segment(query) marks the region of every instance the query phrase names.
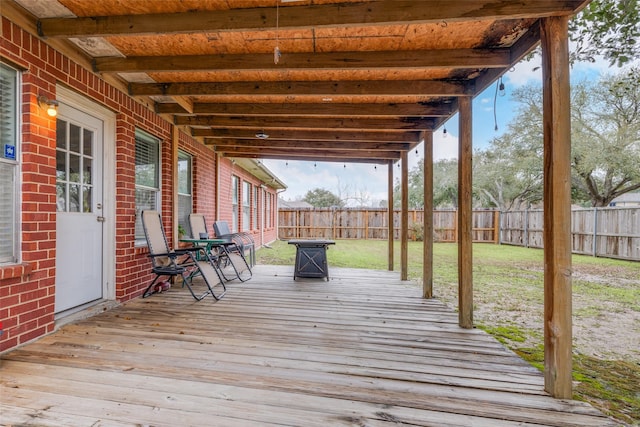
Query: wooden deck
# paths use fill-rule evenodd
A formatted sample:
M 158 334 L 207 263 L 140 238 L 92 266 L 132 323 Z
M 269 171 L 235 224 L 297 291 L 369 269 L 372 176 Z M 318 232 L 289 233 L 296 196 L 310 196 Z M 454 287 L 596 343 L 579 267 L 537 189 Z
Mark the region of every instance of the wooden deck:
M 196 303 L 185 289 L 175 288 L 164 294 L 137 300 L 82 321 L 66 325 L 54 334 L 1 356 L 0 424 L 39 426 L 387 426 L 610 426 L 617 425 L 583 402 L 555 400 L 544 393 L 542 375 L 481 330 L 461 330 L 457 325 L 457 314 L 436 300 L 422 300 L 417 285 L 399 281 L 398 273 L 361 270 L 333 269 L 331 282 L 314 279 L 292 280 L 293 267 L 257 266 L 252 281 L 231 284 L 225 298 L 216 304 L 212 298 Z

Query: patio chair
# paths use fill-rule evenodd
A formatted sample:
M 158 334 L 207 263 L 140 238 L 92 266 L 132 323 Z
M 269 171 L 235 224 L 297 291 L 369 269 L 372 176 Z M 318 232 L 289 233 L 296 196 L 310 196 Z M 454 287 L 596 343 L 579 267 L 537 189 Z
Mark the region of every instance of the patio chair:
M 253 267 L 256 263 L 255 256 L 255 242 L 251 234 L 244 232 L 240 232 L 232 233 L 226 221 L 215 221 L 213 224 L 214 230 L 216 237 L 234 242 L 242 253 L 245 254 L 247 250 L 249 253 L 249 265 Z
M 210 256 L 216 263 L 225 280 L 229 280 L 238 279 L 243 282 L 251 278 L 252 274 L 251 268 L 245 257 L 243 252 L 237 248 L 237 244 L 229 240 L 224 243 L 212 242 L 210 238 L 206 245 L 200 245 L 205 247 Z M 204 215 L 196 213 L 189 214 L 189 221 L 194 239 L 200 238 L 206 241 L 209 235 Z
M 216 300 L 220 300 L 226 292 L 226 288 L 220 274 L 217 270 L 215 263 L 204 248 L 198 247 L 170 250 L 159 211 L 142 211 L 142 223 L 149 250 L 149 256 L 152 261 L 152 271 L 156 276 L 143 293 L 143 299 L 157 292 L 154 287 L 159 278 L 181 276 L 183 285 L 186 285 L 193 297 L 198 301 L 203 299 L 210 294 Z M 203 294 L 196 294 L 193 288 L 193 280 L 196 275 L 200 276 L 207 289 Z M 213 288 L 220 284 L 223 290 L 216 295 Z

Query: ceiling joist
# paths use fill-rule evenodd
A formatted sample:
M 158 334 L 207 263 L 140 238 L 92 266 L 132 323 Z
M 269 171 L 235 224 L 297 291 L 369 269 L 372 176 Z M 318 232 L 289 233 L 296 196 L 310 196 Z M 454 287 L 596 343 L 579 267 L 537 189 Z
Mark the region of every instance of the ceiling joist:
M 355 163 L 378 164 L 385 165 L 394 163 L 398 160 L 392 159 L 377 159 L 365 157 L 352 157 L 346 158 L 338 156 L 330 156 L 326 155 L 322 157 L 315 158 L 304 156 L 300 156 L 294 151 L 284 155 L 280 154 L 276 155 L 271 154 L 267 151 L 260 154 L 236 153 L 227 155 L 223 153 L 223 157 L 238 158 L 247 158 L 261 160 L 271 159 L 276 160 L 301 161 L 314 162 L 325 162 L 350 163 Z
M 335 150 L 333 149 L 356 150 L 368 150 L 395 151 L 408 150 L 412 148 L 412 144 L 408 143 L 368 142 L 347 143 L 343 142 L 327 141 L 304 141 L 282 140 L 274 140 L 270 138 L 266 140 L 258 139 L 251 140 L 231 139 L 205 139 L 205 144 L 213 146 L 216 151 L 223 151 L 227 149 L 238 147 L 270 148 L 302 149 L 300 150 L 320 149 Z
M 511 64 L 510 48 L 497 48 L 495 49 L 442 49 L 415 51 L 374 51 L 352 52 L 292 53 L 284 54 L 276 65 L 273 53 L 193 55 L 163 56 L 100 57 L 94 59 L 94 71 L 101 73 L 140 72 L 177 72 L 254 70 L 265 71 L 269 70 L 281 72 L 288 70 L 328 70 L 421 69 L 446 68 L 450 67 L 475 69 L 480 68 L 504 68 Z
M 382 117 L 448 117 L 452 111 L 448 104 L 424 105 L 417 103 L 408 104 L 382 103 L 369 103 L 355 104 L 326 102 L 324 103 L 283 103 L 279 105 L 271 103 L 194 103 L 192 110 L 188 111 L 177 103 L 159 103 L 156 107 L 156 112 L 163 114 L 185 115 L 192 114 L 219 115 L 257 116 L 317 116 L 334 117 L 338 116 L 353 117 L 377 116 Z
M 305 149 L 295 151 L 295 157 L 323 160 L 324 157 L 332 157 L 341 158 L 345 161 L 349 161 L 350 158 L 356 158 L 399 160 L 401 157 L 401 151 L 354 150 L 340 149 Z M 265 154 L 265 150 L 258 147 L 225 147 L 214 151 L 231 157 L 245 155 L 255 155 L 259 157 Z M 289 156 L 293 153 L 290 149 L 282 148 L 272 148 L 268 150 L 269 155 L 284 156 Z
M 200 82 L 168 83 L 129 83 L 129 95 L 136 96 L 232 96 L 244 95 L 257 97 L 266 96 L 298 96 L 307 95 L 326 96 L 330 97 L 339 95 L 356 96 L 471 96 L 474 92 L 474 84 L 460 81 L 405 80 L 371 81 L 304 81 L 256 82 Z
M 271 129 L 268 134 L 270 139 L 298 141 L 330 141 L 351 142 L 355 143 L 360 142 L 405 142 L 416 143 L 420 141 L 421 132 L 417 131 L 395 131 L 391 132 L 377 131 L 366 131 L 338 129 L 297 130 L 295 129 Z M 206 137 L 206 140 L 212 139 L 227 138 L 256 140 L 256 131 L 261 129 L 222 129 L 200 128 L 193 128 L 191 132 L 194 137 Z
M 224 31 L 274 30 L 278 27 L 282 29 L 298 29 L 358 25 L 410 24 L 469 21 L 480 19 L 515 19 L 570 14 L 581 4 L 582 0 L 565 1 L 551 0 L 531 0 L 524 2 L 517 2 L 501 0 L 472 0 L 443 2 L 439 0 L 382 0 L 363 3 L 344 3 L 321 5 L 302 5 L 294 7 L 271 7 L 174 13 L 163 13 L 42 19 L 38 21 L 38 32 L 41 37 L 103 37 L 117 35 L 174 34 Z
M 408 130 L 431 130 L 435 122 L 433 118 L 402 118 L 398 119 L 388 118 L 320 118 L 306 117 L 302 118 L 282 117 L 271 118 L 228 116 L 175 116 L 174 124 L 178 125 L 199 126 L 205 126 L 213 128 L 253 128 L 262 129 L 285 128 L 310 129 L 345 129 L 397 131 Z

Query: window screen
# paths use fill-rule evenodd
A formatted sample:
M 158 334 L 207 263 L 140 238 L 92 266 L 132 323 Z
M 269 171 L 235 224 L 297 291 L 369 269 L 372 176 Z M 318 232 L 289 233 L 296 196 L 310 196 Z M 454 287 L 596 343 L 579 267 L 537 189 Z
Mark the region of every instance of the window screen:
M 160 143 L 158 139 L 140 130 L 136 130 L 135 142 L 136 156 L 135 174 L 136 184 L 136 192 L 135 196 L 136 210 L 136 217 L 135 238 L 137 244 L 143 244 L 146 242 L 140 213 L 145 210 L 159 210 L 160 180 L 160 158 L 159 154 L 160 150 Z
M 3 64 L 0 64 L 0 185 L 0 193 L 0 263 L 14 263 L 18 261 L 18 210 L 17 185 L 18 163 L 19 157 L 18 148 L 18 80 L 19 76 L 17 71 Z

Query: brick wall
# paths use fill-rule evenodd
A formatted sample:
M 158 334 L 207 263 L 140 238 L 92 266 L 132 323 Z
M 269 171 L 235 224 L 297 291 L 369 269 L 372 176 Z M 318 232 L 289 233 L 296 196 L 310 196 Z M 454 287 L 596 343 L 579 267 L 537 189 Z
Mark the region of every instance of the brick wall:
M 233 213 L 232 203 L 232 176 L 237 176 L 239 179 L 239 193 L 238 197 L 239 205 L 239 230 L 243 230 L 243 221 L 242 206 L 244 187 L 243 182 L 249 182 L 253 186 L 259 186 L 263 183 L 244 169 L 238 166 L 231 160 L 227 158 L 221 158 L 218 164 L 220 169 L 220 182 L 217 184 L 220 192 L 219 221 L 227 221 L 231 226 Z M 258 246 L 271 242 L 277 239 L 277 210 L 275 206 L 271 206 L 272 226 L 268 227 L 268 221 L 264 220 L 265 227 L 262 231 L 258 228 L 258 224 L 251 224 L 250 232 Z M 258 221 L 262 226 L 262 218 L 265 213 L 264 200 L 259 201 Z M 274 189 L 267 186 L 266 192 L 272 194 L 272 201 L 276 199 L 276 193 Z M 253 193 L 251 196 L 251 206 L 256 203 Z M 258 197 L 263 197 L 261 190 Z
M 21 143 L 22 217 L 22 265 L 0 266 L 0 320 L 4 332 L 0 339 L 0 352 L 9 349 L 50 332 L 54 329 L 56 234 L 56 143 L 55 120 L 48 117 L 37 104 L 37 96 L 43 94 L 55 99 L 57 84 L 62 84 L 108 108 L 115 113 L 115 181 L 116 213 L 115 228 L 116 300 L 125 301 L 138 296 L 152 279 L 146 248 L 135 246 L 135 129 L 139 128 L 160 139 L 162 158 L 161 171 L 162 193 L 161 213 L 170 241 L 172 237 L 172 125 L 145 106 L 29 33 L 2 16 L 2 40 L 0 52 L 3 61 L 22 70 L 22 139 Z M 193 156 L 194 184 L 193 193 L 194 211 L 205 214 L 211 224 L 216 217 L 216 158 L 212 150 L 183 133 L 179 133 L 179 147 Z M 231 221 L 230 177 L 232 173 L 256 185 L 261 185 L 257 179 L 225 159 L 220 166 L 220 218 Z M 266 230 L 265 242 L 275 240 L 275 229 Z

